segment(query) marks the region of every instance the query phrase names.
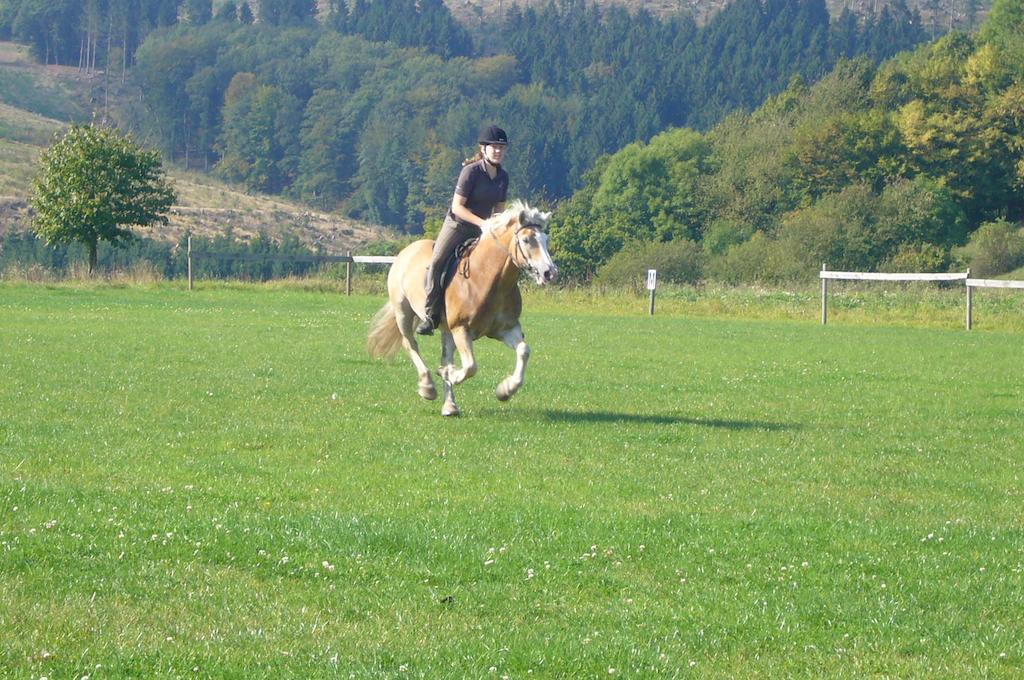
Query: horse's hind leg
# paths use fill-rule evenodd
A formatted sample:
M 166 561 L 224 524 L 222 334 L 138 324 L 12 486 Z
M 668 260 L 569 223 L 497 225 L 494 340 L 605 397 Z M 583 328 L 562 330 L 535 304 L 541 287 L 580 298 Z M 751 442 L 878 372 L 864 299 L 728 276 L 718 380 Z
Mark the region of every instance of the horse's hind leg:
M 504 379 L 498 386 L 496 390 L 496 396 L 499 401 L 506 401 L 517 392 L 524 382 L 526 366 L 530 356 L 530 348 L 525 342 L 521 327 L 518 325 L 500 335 L 500 339 L 516 352 L 516 365 L 512 374 Z
M 448 377 L 454 369 L 453 362 L 454 362 L 455 344 L 451 333 L 447 328 L 443 328 L 441 333 L 442 339 L 442 349 L 441 366 L 438 373 L 443 379 L 444 403 L 442 410 L 442 416 L 454 416 L 459 415 L 460 411 L 455 401 L 454 388 Z
M 418 318 L 407 301 L 403 301 L 400 305 L 396 305 L 396 321 L 403 339 L 403 346 L 409 354 L 415 366 L 419 376 L 418 394 L 424 399 L 429 400 L 436 400 L 437 392 L 430 371 L 419 352 L 418 344 L 415 337 L 414 328 Z

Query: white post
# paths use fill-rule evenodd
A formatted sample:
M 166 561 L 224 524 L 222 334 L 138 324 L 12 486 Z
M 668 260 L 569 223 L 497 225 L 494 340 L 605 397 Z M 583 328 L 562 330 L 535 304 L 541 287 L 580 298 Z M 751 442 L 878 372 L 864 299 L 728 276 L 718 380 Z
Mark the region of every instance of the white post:
M 346 262 L 346 295 L 350 296 L 352 292 L 352 251 L 348 250 L 346 254 L 347 254 L 348 259 Z
M 187 243 L 187 260 L 188 282 L 188 290 L 193 291 L 193 273 L 192 250 L 192 238 L 189 233 Z
M 653 269 L 649 269 L 647 273 L 647 287 L 650 291 L 649 310 L 649 315 L 653 316 L 655 307 L 655 291 L 656 287 L 657 271 Z
M 972 298 L 973 292 L 969 281 L 970 277 L 970 270 L 968 267 L 967 271 L 966 292 L 966 328 L 968 331 L 972 330 L 972 324 L 973 302 Z
M 828 279 L 821 277 L 821 321 L 822 325 L 827 325 L 827 307 L 828 285 Z M 827 267 L 824 262 L 822 265 L 822 273 L 827 272 Z

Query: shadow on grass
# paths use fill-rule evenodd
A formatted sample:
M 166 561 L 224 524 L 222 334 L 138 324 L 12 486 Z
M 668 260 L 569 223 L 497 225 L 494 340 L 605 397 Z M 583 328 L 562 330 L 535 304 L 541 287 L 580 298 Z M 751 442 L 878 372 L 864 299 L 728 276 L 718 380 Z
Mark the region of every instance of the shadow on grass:
M 542 412 L 543 416 L 550 421 L 557 422 L 625 423 L 668 425 L 681 424 L 732 430 L 752 430 L 783 431 L 800 429 L 799 425 L 761 421 L 735 420 L 711 418 L 699 418 L 662 414 L 635 414 L 604 411 L 589 412 L 583 411 L 579 412 L 549 409 Z

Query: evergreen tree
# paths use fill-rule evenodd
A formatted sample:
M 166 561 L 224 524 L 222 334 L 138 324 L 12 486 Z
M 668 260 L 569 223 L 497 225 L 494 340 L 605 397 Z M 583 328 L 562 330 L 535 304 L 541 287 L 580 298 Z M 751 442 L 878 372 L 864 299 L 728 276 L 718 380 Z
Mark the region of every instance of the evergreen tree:
M 316 0 L 258 0 L 259 6 L 259 18 L 261 23 L 272 25 L 287 25 L 301 23 L 315 19 L 317 7 Z
M 830 55 L 833 62 L 837 61 L 841 58 L 847 58 L 855 56 L 859 51 L 860 26 L 856 15 L 847 8 L 844 8 L 841 14 L 831 25 L 829 43 L 830 41 Z
M 349 9 L 347 0 L 328 0 L 327 11 L 327 25 L 339 33 L 344 34 L 351 34 L 349 23 Z
M 372 41 L 392 42 L 398 45 L 423 48 L 447 58 L 470 55 L 473 50 L 472 40 L 467 30 L 455 20 L 442 0 L 356 0 L 352 3 L 350 12 L 346 12 L 346 3 L 342 0 L 332 0 L 329 10 L 330 23 L 334 29 L 346 34 L 361 35 Z
M 212 8 L 212 0 L 184 0 L 182 7 L 182 19 L 193 25 L 201 25 L 209 22 L 212 18 L 213 13 Z
M 161 27 L 171 26 L 177 23 L 179 10 L 182 0 L 156 0 L 150 4 L 155 8 L 155 19 L 154 26 Z
M 83 11 L 80 3 L 73 0 L 19 0 L 11 4 L 0 16 L 5 17 L 9 24 L 10 35 L 15 39 L 29 44 L 37 59 L 46 64 L 74 64 L 78 54 L 78 28 Z
M 218 21 L 234 22 L 238 20 L 238 9 L 233 0 L 225 0 L 218 10 L 216 12 L 214 19 Z

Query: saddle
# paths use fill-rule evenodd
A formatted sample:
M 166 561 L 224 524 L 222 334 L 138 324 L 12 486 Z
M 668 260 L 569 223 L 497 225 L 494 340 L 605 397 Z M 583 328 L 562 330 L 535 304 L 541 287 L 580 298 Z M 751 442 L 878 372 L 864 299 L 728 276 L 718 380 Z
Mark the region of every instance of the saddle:
M 437 305 L 434 314 L 435 327 L 441 319 L 445 317 L 445 292 L 452 281 L 460 274 L 465 278 L 469 278 L 469 256 L 480 240 L 479 237 L 469 239 L 458 245 L 445 263 L 439 280 L 440 292 Z M 463 270 L 459 272 L 460 262 Z M 425 284 L 427 275 L 429 276 L 429 271 L 425 276 Z

